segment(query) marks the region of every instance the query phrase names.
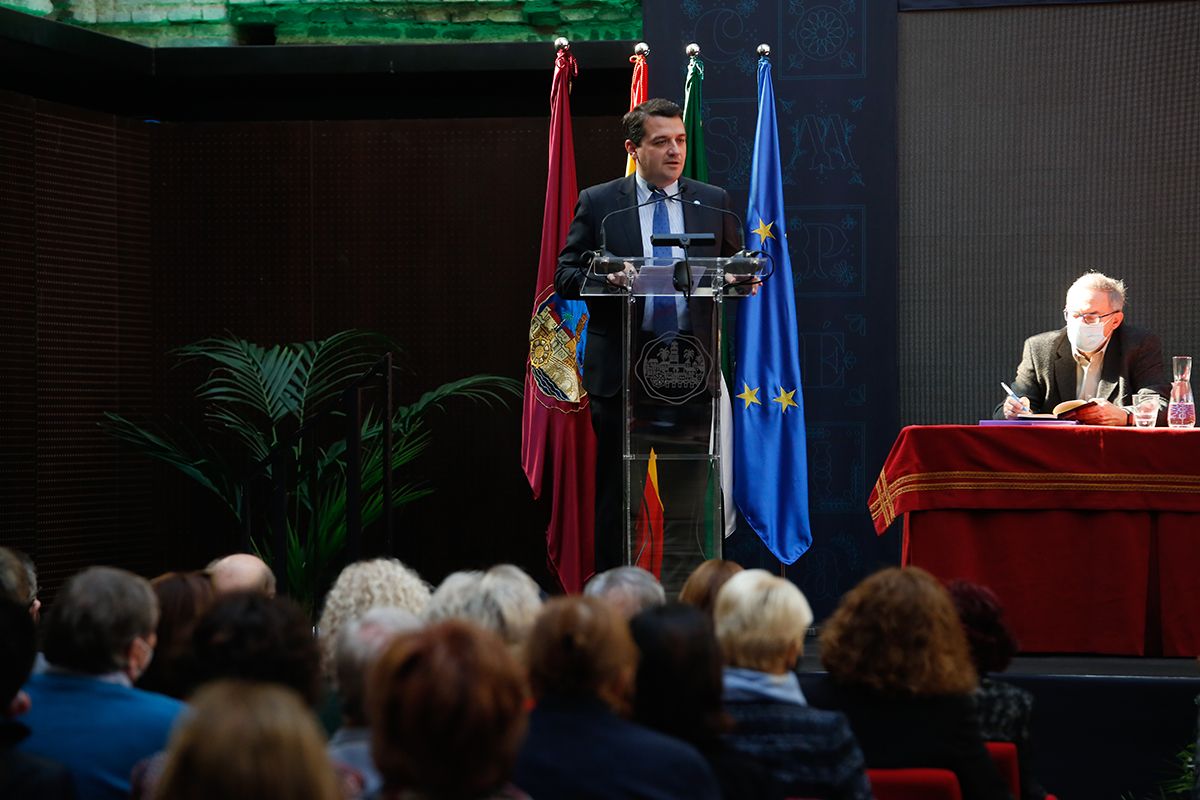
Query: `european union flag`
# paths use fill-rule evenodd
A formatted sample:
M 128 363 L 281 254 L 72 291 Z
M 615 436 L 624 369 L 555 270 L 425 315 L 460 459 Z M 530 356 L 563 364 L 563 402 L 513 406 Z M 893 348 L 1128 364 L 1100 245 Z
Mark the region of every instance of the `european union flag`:
M 805 428 L 792 271 L 787 247 L 776 116 L 769 58 L 762 57 L 758 66 L 758 114 L 747 221 L 747 247 L 763 251 L 772 258 L 774 270 L 757 295 L 741 301 L 737 322 L 734 415 L 734 494 L 735 504 L 773 555 L 786 565 L 795 562 L 810 546 L 812 539 L 809 517 Z

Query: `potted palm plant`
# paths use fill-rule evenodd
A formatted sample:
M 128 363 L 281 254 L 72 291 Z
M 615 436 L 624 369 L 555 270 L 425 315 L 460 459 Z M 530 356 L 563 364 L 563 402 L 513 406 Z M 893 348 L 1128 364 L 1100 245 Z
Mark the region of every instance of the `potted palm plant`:
M 212 368 L 193 393 L 204 404 L 203 431 L 191 431 L 179 425 L 136 422 L 109 411 L 100 425 L 110 434 L 148 456 L 174 467 L 217 497 L 236 524 L 245 525 L 249 506 L 245 501 L 252 482 L 258 475 L 285 485 L 288 501 L 286 520 L 286 586 L 289 593 L 310 607 L 340 567 L 347 537 L 347 457 L 344 414 L 336 405 L 341 394 L 375 366 L 384 352 L 398 352 L 395 342 L 382 334 L 348 329 L 318 341 L 262 346 L 234 336 L 207 338 L 174 351 L 181 361 L 200 360 Z M 364 530 L 380 519 L 384 506 L 385 464 L 394 472 L 418 457 L 431 443 L 424 415 L 454 397 L 503 406 L 505 395 L 520 396 L 521 383 L 508 377 L 476 375 L 443 384 L 421 395 L 414 403 L 395 407 L 389 420 L 376 406 L 368 407 L 361 422 L 361 519 Z M 392 502 L 396 508 L 428 494 L 432 489 L 415 481 L 393 485 Z M 270 559 L 269 544 L 260 536 L 253 539 L 253 547 Z M 342 426 L 320 426 L 321 417 L 344 417 Z M 385 453 L 385 426 L 391 426 L 392 453 Z M 281 449 L 287 449 L 287 459 L 274 459 Z

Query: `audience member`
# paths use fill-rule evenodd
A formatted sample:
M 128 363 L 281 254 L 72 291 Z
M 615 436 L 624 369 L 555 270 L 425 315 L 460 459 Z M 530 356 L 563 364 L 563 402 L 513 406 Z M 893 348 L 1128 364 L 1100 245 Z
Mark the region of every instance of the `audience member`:
M 527 649 L 531 684 L 537 703 L 530 717 L 529 733 L 517 759 L 515 783 L 536 798 L 676 798 L 694 800 L 721 796 L 711 768 L 693 746 L 626 720 L 619 716 L 629 710 L 637 664 L 637 652 L 625 620 L 613 606 L 594 597 L 559 597 L 547 602 L 533 629 Z
M 527 723 L 525 678 L 522 669 L 495 634 L 462 620 L 448 620 L 394 640 L 380 656 L 370 673 L 368 693 L 373 756 L 385 783 L 380 798 L 412 800 L 469 800 L 475 798 L 525 798 L 508 783 Z
M 651 572 L 636 566 L 623 566 L 611 569 L 596 575 L 588 581 L 583 591 L 584 596 L 600 598 L 614 607 L 627 620 L 643 610 L 652 606 L 663 605 L 666 601 L 664 589 Z
M 4 598 L 16 603 L 28 606 L 33 617 L 32 600 L 37 594 L 31 589 L 28 573 L 18 554 L 8 548 L 0 547 L 0 598 Z
M 335 684 L 341 703 L 342 721 L 328 745 L 328 752 L 332 758 L 354 769 L 362 777 L 364 794 L 373 794 L 381 788 L 382 780 L 370 755 L 370 733 L 366 712 L 365 694 L 368 670 L 383 650 L 399 635 L 417 630 L 421 625 L 420 619 L 408 611 L 392 608 L 374 608 L 340 628 L 335 645 Z
M 32 669 L 36 653 L 34 621 L 25 605 L 0 597 L 0 797 L 27 800 L 65 800 L 76 797 L 74 783 L 68 770 L 58 763 L 17 751 L 15 746 L 30 735 L 30 730 L 16 719 L 30 708 L 29 696 L 20 689 Z
M 135 763 L 161 749 L 182 706 L 180 701 L 132 687 L 150 662 L 154 649 L 158 610 L 155 596 L 147 580 L 122 570 L 94 566 L 70 578 L 58 595 L 43 625 L 47 671 L 33 676 L 26 687 L 33 706 L 25 718 L 32 733 L 20 746 L 26 752 L 62 761 L 72 772 L 80 798 L 127 798 L 130 791 L 130 773 Z
M 669 604 L 648 608 L 630 620 L 631 633 L 640 652 L 632 716 L 636 722 L 692 744 L 708 761 L 719 781 L 722 798 L 756 800 L 782 796 L 764 767 L 728 747 L 720 736 L 732 729 L 732 721 L 722 708 L 722 659 L 710 617 L 696 607 L 682 604 Z
M 1042 800 L 1047 794 L 1032 776 L 1031 721 L 1034 697 L 1030 692 L 1005 682 L 993 679 L 989 673 L 1004 672 L 1017 650 L 1017 642 L 1004 620 L 1000 601 L 990 589 L 965 581 L 953 581 L 948 588 L 957 610 L 966 635 L 972 661 L 979 675 L 979 686 L 974 693 L 980 720 L 981 732 L 985 740 L 1011 742 L 1017 746 L 1021 773 L 1022 800 Z
M 425 610 L 425 618 L 429 623 L 454 618 L 469 620 L 497 634 L 515 653 L 525 642 L 542 605 L 539 587 L 528 574 L 512 564 L 499 564 L 484 572 L 470 571 L 451 573 L 435 590 Z
M 978 682 L 957 613 L 946 589 L 928 573 L 916 567 L 888 568 L 869 577 L 847 594 L 825 625 L 821 637 L 821 658 L 829 676 L 809 690 L 812 705 L 845 711 L 865 756 L 868 768 L 932 767 L 952 770 L 957 775 L 964 800 L 1002 800 L 1010 795 L 986 751 L 972 696 Z
M 24 567 L 27 575 L 29 587 L 29 610 L 35 622 L 39 620 L 42 603 L 39 598 L 39 586 L 36 565 L 28 554 L 19 550 L 12 550 Z
M 244 591 L 219 597 L 196 624 L 192 633 L 193 665 L 187 694 L 191 694 L 209 683 L 231 679 L 279 685 L 294 690 L 310 707 L 315 705 L 320 695 L 319 656 L 308 618 L 291 599 L 271 597 L 256 591 Z M 158 752 L 138 763 L 133 771 L 131 796 L 137 800 L 154 797 L 161 780 L 166 761 L 164 752 Z M 361 778 L 355 774 L 348 778 L 353 785 L 361 785 Z
M 323 740 L 315 720 L 292 690 L 268 684 L 223 680 L 208 684 L 193 696 L 190 712 L 171 739 L 155 800 L 340 800 L 341 795 L 334 771 L 323 751 Z
M 862 752 L 843 714 L 809 707 L 794 670 L 803 651 L 804 637 L 814 617 L 802 592 L 788 580 L 759 569 L 738 572 L 727 581 L 717 595 L 714 611 L 715 632 L 727 664 L 723 674 L 725 707 L 736 723 L 727 739 L 734 748 L 764 764 L 789 795 L 868 800 L 872 796 Z
M 276 578 L 269 566 L 258 557 L 248 553 L 236 553 L 216 560 L 209 565 L 207 571 L 211 579 L 215 594 L 220 595 L 246 591 L 259 592 L 272 598 L 276 593 Z
M 219 679 L 238 679 L 279 684 L 295 690 L 308 705 L 315 706 L 320 696 L 319 655 L 308 618 L 298 605 L 287 598 L 272 598 L 256 592 L 241 592 L 220 597 L 196 624 L 192 639 L 196 667 L 193 676 L 193 686 L 197 688 L 207 682 Z
M 717 595 L 722 586 L 734 575 L 742 571 L 743 567 L 735 562 L 721 559 L 710 559 L 701 563 L 687 579 L 679 594 L 679 601 L 698 608 L 711 619 Z
M 156 634 L 157 642 L 155 657 L 138 682 L 138 687 L 182 699 L 190 688 L 192 645 L 191 635 L 197 622 L 213 603 L 214 593 L 209 576 L 202 572 L 169 572 L 152 580 L 151 585 L 157 598 L 160 612 Z
M 323 675 L 332 683 L 334 676 L 334 649 L 340 627 L 375 607 L 397 608 L 421 617 L 430 597 L 430 587 L 412 570 L 396 559 L 378 558 L 352 563 L 343 569 L 326 595 L 322 612 L 317 625 Z

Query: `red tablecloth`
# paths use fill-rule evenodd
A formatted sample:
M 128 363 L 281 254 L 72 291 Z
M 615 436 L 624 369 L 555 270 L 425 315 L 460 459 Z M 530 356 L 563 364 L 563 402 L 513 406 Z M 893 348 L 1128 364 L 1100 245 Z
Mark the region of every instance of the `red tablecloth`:
M 894 445 L 870 498 L 870 511 L 880 534 L 900 515 L 905 515 L 903 559 L 945 579 L 962 578 L 990 586 L 1004 602 L 1011 623 L 1025 652 L 1083 652 L 1185 656 L 1200 654 L 1200 438 L 1200 430 L 1146 430 L 1091 427 L 1042 427 L 925 426 L 904 428 Z

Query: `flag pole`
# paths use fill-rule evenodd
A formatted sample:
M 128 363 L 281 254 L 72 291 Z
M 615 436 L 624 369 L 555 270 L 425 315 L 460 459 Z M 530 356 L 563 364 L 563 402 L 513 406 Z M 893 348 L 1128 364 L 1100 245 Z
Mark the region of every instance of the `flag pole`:
M 629 110 L 631 111 L 638 105 L 648 100 L 648 57 L 650 53 L 650 46 L 645 42 L 638 42 L 635 47 L 633 56 L 629 59 L 633 66 L 631 79 L 630 100 Z M 631 155 L 627 155 L 625 176 L 633 175 L 636 170 L 636 164 Z

